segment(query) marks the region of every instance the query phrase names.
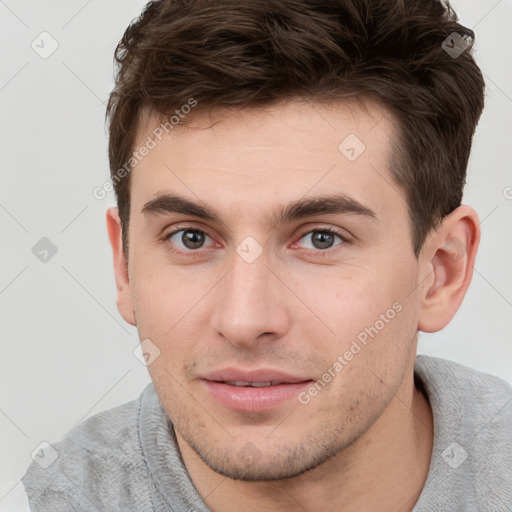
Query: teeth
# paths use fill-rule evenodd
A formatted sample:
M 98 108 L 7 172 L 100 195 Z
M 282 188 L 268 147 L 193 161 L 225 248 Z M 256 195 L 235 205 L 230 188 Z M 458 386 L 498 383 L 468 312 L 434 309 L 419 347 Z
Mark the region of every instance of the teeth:
M 281 383 L 276 381 L 268 382 L 253 382 L 233 381 L 228 381 L 227 384 L 239 387 L 268 387 L 274 385 L 280 384 Z

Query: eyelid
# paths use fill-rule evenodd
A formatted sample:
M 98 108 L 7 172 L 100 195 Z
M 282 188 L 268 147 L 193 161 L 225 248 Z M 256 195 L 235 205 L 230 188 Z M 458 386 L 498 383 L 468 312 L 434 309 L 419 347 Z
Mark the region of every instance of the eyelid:
M 350 242 L 350 237 L 345 230 L 340 229 L 342 228 L 333 227 L 329 225 L 316 225 L 300 232 L 298 239 L 299 240 L 305 236 L 313 232 L 328 232 L 334 234 L 338 236 L 345 242 Z M 321 251 L 324 252 L 326 251 Z
M 191 230 L 204 232 L 204 233 L 209 235 L 210 236 L 206 228 L 196 226 L 190 223 L 187 223 L 182 225 L 180 224 L 174 225 L 172 230 L 167 233 L 168 234 L 163 234 L 163 238 L 167 238 L 177 232 Z

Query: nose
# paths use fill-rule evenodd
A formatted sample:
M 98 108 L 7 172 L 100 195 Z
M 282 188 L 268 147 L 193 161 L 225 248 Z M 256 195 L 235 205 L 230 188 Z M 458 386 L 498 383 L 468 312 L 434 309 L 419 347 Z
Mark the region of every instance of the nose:
M 214 312 L 211 319 L 212 327 L 217 334 L 221 335 L 234 345 L 247 348 L 251 348 L 255 345 L 262 343 L 263 339 L 269 341 L 281 337 L 289 327 L 289 317 L 285 306 L 286 294 L 282 284 L 268 265 L 268 260 L 263 253 L 255 261 L 248 263 L 235 252 L 231 269 L 218 286 L 218 294 Z

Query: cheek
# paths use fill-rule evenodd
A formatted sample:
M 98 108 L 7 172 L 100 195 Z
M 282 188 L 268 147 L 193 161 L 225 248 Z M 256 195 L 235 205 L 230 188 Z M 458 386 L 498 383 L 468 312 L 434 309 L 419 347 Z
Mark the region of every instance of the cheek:
M 131 285 L 131 289 L 140 340 L 149 339 L 157 345 L 161 352 L 160 362 L 165 362 L 165 368 L 180 368 L 180 363 L 201 339 L 205 337 L 209 315 L 207 310 L 208 306 L 208 299 L 206 292 L 216 283 L 212 278 L 210 286 L 206 279 L 197 279 L 197 274 L 192 271 L 174 271 L 168 266 L 150 264 L 137 266 Z
M 318 303 L 322 305 L 319 315 L 331 329 L 328 336 L 322 339 L 321 349 L 330 362 L 331 373 L 344 376 L 338 382 L 344 381 L 343 386 L 350 386 L 349 381 L 359 381 L 366 380 L 371 383 L 375 377 L 368 369 L 372 369 L 382 378 L 388 376 L 392 380 L 396 380 L 397 374 L 409 358 L 416 332 L 417 322 L 417 313 L 413 296 L 409 295 L 413 275 L 405 269 L 399 273 L 390 266 L 388 272 L 377 271 L 353 273 L 351 278 L 341 279 L 335 284 L 331 283 L 318 297 Z M 310 340 L 314 333 L 312 328 L 308 334 Z
M 383 283 L 378 283 L 374 275 L 368 274 L 364 276 L 355 276 L 345 279 L 341 278 L 336 282 L 331 283 L 327 289 L 323 289 L 322 293 L 317 296 L 317 303 L 321 305 L 320 313 L 324 315 L 333 332 L 333 336 L 343 344 L 349 339 L 354 338 L 366 328 L 372 326 L 387 310 L 391 308 L 396 300 L 396 295 Z
M 188 303 L 194 294 L 193 277 L 188 276 L 182 271 L 177 270 L 170 265 L 144 254 L 135 254 L 133 260 L 133 277 L 130 282 L 135 308 L 144 323 L 150 323 L 152 329 L 167 331 L 176 321 L 176 317 L 184 316 Z

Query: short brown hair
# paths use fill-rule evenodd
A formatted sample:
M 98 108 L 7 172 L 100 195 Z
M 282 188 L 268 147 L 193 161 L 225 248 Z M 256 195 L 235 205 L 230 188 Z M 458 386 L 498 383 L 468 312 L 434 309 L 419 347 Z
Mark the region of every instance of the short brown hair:
M 366 97 L 378 101 L 392 113 L 399 125 L 399 135 L 393 145 L 395 160 L 391 172 L 403 191 L 408 204 L 413 248 L 417 257 L 429 230 L 461 204 L 464 184 L 473 135 L 484 106 L 484 79 L 472 55 L 473 31 L 458 24 L 458 17 L 447 1 L 428 0 L 157 0 L 147 3 L 140 16 L 129 25 L 115 51 L 116 81 L 108 102 L 106 116 L 109 122 L 109 160 L 122 226 L 124 255 L 128 256 L 128 234 L 130 203 L 130 172 L 119 180 L 119 170 L 129 162 L 133 151 L 142 109 L 148 109 L 165 117 L 194 98 L 200 108 L 197 112 L 212 108 L 263 106 L 294 98 L 336 101 Z M 457 56 L 446 51 L 462 41 L 468 48 Z

